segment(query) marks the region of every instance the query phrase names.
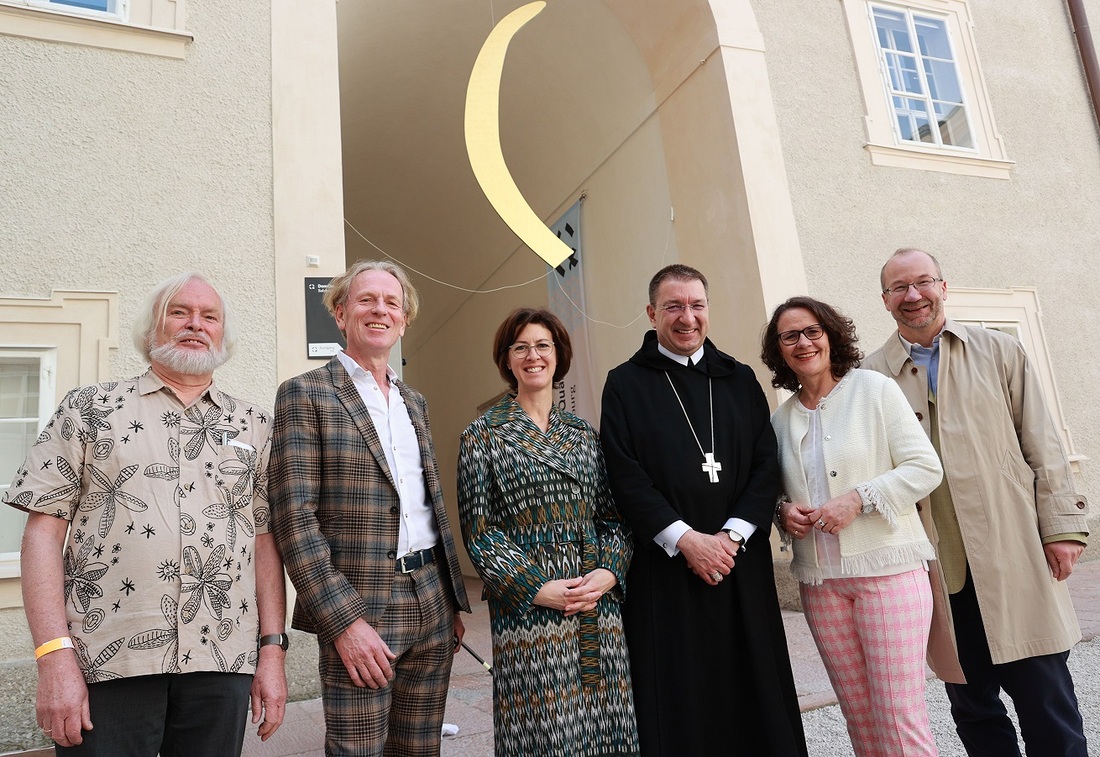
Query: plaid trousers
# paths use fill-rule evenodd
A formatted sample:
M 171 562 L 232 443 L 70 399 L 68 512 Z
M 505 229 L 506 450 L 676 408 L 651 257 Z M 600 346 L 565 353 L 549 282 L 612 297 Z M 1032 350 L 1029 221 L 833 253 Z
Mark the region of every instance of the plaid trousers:
M 392 662 L 396 677 L 380 689 L 360 688 L 354 685 L 334 644 L 320 644 L 319 669 L 326 726 L 325 754 L 329 755 L 375 757 L 436 757 L 440 752 L 440 740 L 454 650 L 453 633 L 454 606 L 440 577 L 438 563 L 430 563 L 408 574 L 396 574 L 389 604 L 375 630 L 398 658 Z
M 934 757 L 938 753 L 930 727 L 925 698 L 925 656 L 932 614 L 932 594 L 926 571 L 920 568 L 897 575 L 827 579 L 821 585 L 800 585 L 802 601 L 810 629 L 834 689 L 857 757 Z

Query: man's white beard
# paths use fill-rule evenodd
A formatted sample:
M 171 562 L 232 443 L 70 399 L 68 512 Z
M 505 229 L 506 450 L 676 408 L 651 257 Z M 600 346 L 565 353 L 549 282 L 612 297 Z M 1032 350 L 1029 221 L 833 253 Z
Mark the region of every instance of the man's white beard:
M 208 338 L 204 339 L 210 349 L 207 353 L 181 348 L 175 342 L 183 336 L 196 337 L 196 333 L 184 331 L 179 333 L 171 340 L 161 344 L 150 350 L 150 359 L 180 374 L 197 376 L 208 375 L 227 361 L 229 356 L 224 344 L 214 347 Z

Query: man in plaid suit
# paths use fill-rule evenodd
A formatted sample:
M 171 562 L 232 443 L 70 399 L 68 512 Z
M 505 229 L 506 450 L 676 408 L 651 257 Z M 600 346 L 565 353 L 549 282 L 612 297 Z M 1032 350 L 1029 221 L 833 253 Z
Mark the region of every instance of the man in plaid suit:
M 391 349 L 418 312 L 418 297 L 402 268 L 387 262 L 359 261 L 331 282 L 324 301 L 346 338 L 347 349 L 320 368 L 284 382 L 277 394 L 271 458 L 270 497 L 274 534 L 297 594 L 292 627 L 318 635 L 327 755 L 438 755 L 451 664 L 464 630 L 458 612 L 469 608 L 443 499 L 424 397 L 399 380 L 388 364 Z

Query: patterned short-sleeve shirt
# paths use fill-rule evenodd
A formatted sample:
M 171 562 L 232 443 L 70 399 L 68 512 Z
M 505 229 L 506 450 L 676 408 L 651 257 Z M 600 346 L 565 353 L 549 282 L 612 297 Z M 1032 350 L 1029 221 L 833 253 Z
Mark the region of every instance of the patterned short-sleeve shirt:
M 260 407 L 229 397 L 213 385 L 186 409 L 151 370 L 138 378 L 77 388 L 69 392 L 36 441 L 4 499 L 7 504 L 71 521 L 64 551 L 64 594 L 68 625 L 87 682 L 139 675 L 207 671 L 253 673 L 257 659 L 258 623 L 254 561 L 255 535 L 267 531 L 268 507 L 266 490 L 270 414 Z

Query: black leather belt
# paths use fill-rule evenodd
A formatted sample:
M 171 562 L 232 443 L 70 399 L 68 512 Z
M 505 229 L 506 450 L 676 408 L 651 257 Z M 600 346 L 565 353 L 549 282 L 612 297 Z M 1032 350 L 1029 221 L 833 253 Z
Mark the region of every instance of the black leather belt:
M 396 560 L 396 572 L 404 574 L 408 574 L 428 564 L 435 562 L 434 547 L 409 553 L 401 557 Z

